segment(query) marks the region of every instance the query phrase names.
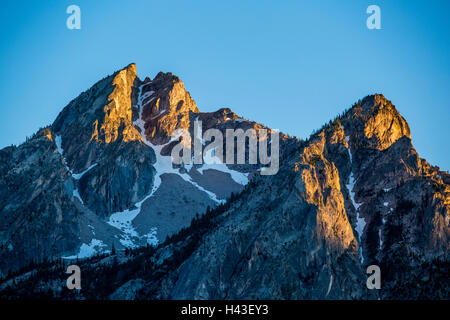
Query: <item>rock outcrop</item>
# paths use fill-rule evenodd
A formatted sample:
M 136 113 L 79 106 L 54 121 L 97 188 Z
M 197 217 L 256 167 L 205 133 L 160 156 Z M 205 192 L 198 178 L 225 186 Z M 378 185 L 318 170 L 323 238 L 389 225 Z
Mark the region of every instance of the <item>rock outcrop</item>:
M 98 119 L 94 123 L 95 128 L 90 140 L 95 139 L 97 143 L 102 141 L 108 144 L 117 140 L 120 136 L 119 129 L 121 129 L 122 139 L 124 142 L 135 141 L 143 142 L 141 135 L 134 126 L 132 122 L 132 104 L 131 97 L 133 88 L 137 79 L 136 68 L 135 64 L 131 64 L 127 68 L 120 70 L 114 78 L 112 84 L 114 88 L 108 99 L 109 103 L 103 109 L 105 116 L 100 129 L 98 129 Z
M 183 82 L 176 76 L 170 73 L 164 73 L 160 72 L 152 81 L 144 81 L 141 94 L 144 97 L 142 103 L 142 118 L 145 123 L 145 135 L 149 141 L 156 145 L 167 143 L 170 139 L 171 134 L 177 129 L 183 129 L 188 130 L 190 126 L 190 113 L 200 113 L 189 93 L 185 90 Z

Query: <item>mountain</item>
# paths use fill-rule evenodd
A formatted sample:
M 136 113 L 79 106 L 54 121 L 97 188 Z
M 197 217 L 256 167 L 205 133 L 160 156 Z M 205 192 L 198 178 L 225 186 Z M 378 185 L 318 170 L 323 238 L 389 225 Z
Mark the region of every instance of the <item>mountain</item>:
M 449 299 L 449 235 L 450 175 L 420 158 L 412 144 L 409 126 L 390 101 L 380 94 L 366 96 L 304 141 L 281 134 L 279 170 L 276 175 L 259 175 L 259 165 L 175 166 L 168 162 L 174 142 L 170 137 L 176 129 L 186 129 L 194 136 L 194 128 L 201 120 L 203 129 L 214 128 L 223 132 L 228 128 L 270 129 L 239 117 L 226 108 L 213 113 L 201 113 L 180 80 L 170 73 L 160 73 L 153 79 L 138 80 L 134 64 L 99 82 L 70 103 L 51 126 L 43 129 L 21 146 L 1 149 L 0 207 L 2 272 L 6 275 L 0 285 L 0 296 L 10 298 L 41 296 L 63 299 L 400 299 Z M 65 267 L 74 260 L 58 258 L 66 255 L 92 258 L 76 260 L 82 271 L 83 286 L 80 291 L 65 290 Z M 369 290 L 366 286 L 368 265 L 379 265 L 381 272 L 381 290 Z
M 221 109 L 213 113 L 201 113 L 180 79 L 170 73 L 159 73 L 152 81 L 148 78 L 142 81 L 136 76 L 136 66 L 132 64 L 102 80 L 73 100 L 64 108 L 52 125 L 42 129 L 20 146 L 1 149 L 0 180 L 0 274 L 4 275 L 28 264 L 63 257 L 88 257 L 97 253 L 110 251 L 113 245 L 116 249 L 159 243 L 170 235 L 189 225 L 193 217 L 222 202 L 234 192 L 239 192 L 259 167 L 254 165 L 235 165 L 232 169 L 225 165 L 194 165 L 190 168 L 172 167 L 170 153 L 172 146 L 170 136 L 175 129 L 193 130 L 202 120 L 204 130 L 211 128 L 222 130 L 229 128 L 264 128 L 262 126 L 239 117 L 228 109 Z

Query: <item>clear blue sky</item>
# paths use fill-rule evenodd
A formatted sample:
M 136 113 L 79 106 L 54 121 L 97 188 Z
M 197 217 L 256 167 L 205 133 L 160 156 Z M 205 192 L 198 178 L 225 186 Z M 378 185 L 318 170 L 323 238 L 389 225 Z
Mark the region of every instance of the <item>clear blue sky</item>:
M 139 76 L 153 78 L 158 71 L 170 71 L 181 77 L 201 111 L 211 111 L 227 106 L 240 115 L 302 138 L 367 94 L 382 93 L 393 102 L 411 126 L 413 141 L 421 156 L 445 170 L 450 170 L 449 150 L 450 64 L 450 1 L 323 1 L 232 1 L 228 0 L 152 1 L 3 1 L 0 16 L 0 94 L 1 100 L 0 147 L 22 142 L 40 127 L 51 123 L 66 104 L 97 81 L 132 62 L 136 62 Z M 71 3 L 81 7 L 81 30 L 67 30 L 66 25 L 66 9 Z M 367 30 L 366 25 L 366 9 L 371 3 L 381 7 L 381 30 Z

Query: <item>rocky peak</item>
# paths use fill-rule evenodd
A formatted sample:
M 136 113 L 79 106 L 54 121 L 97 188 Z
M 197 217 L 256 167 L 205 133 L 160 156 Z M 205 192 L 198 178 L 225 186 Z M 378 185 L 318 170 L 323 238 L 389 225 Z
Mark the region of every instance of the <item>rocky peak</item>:
M 135 64 L 131 64 L 118 72 L 115 76 L 112 82 L 114 88 L 112 92 L 108 97 L 108 103 L 103 107 L 104 115 L 103 123 L 99 126 L 98 120 L 94 120 L 94 130 L 90 140 L 94 139 L 98 142 L 103 142 L 108 143 L 116 141 L 119 137 L 119 129 L 121 129 L 123 141 L 127 142 L 137 140 L 142 142 L 142 138 L 139 132 L 137 131 L 132 122 L 132 102 L 131 98 L 133 88 L 137 79 L 136 68 Z
M 155 144 L 162 144 L 170 140 L 170 137 L 174 130 L 179 129 L 188 129 L 190 125 L 189 117 L 190 113 L 199 113 L 197 106 L 184 86 L 183 82 L 176 76 L 171 73 L 165 73 L 161 72 L 152 80 L 145 81 L 141 87 L 141 112 L 144 123 L 145 135 L 149 141 Z
M 64 152 L 64 156 L 69 167 L 76 172 L 86 170 L 111 142 L 122 141 L 129 142 L 134 141 L 141 142 L 142 138 L 139 132 L 133 125 L 133 111 L 132 107 L 135 103 L 136 88 L 139 83 L 136 72 L 135 63 L 130 65 L 99 81 L 68 104 L 59 115 L 50 128 L 55 138 L 61 140 L 61 148 Z

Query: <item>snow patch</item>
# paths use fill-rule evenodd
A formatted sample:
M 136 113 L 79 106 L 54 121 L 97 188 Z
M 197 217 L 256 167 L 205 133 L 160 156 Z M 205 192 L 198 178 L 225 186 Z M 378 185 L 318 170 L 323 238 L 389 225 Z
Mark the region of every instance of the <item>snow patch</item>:
M 88 258 L 93 256 L 99 253 L 104 253 L 109 252 L 103 248 L 108 247 L 100 240 L 96 239 L 92 239 L 90 243 L 88 244 L 83 243 L 80 248 L 79 253 L 75 255 L 63 257 L 63 259 L 77 259 Z
M 333 281 L 333 276 L 331 273 L 330 277 L 328 289 L 326 295 L 327 297 L 330 292 L 332 287 Z
M 144 238 L 146 238 L 148 244 L 151 245 L 156 246 L 158 244 L 158 240 L 156 236 L 157 234 L 157 228 L 155 227 L 151 229 L 147 234 L 143 235 Z
M 381 226 L 378 233 L 379 237 L 379 250 L 383 249 L 382 248 L 383 241 L 382 240 L 382 228 Z
M 88 226 L 91 230 L 93 235 L 95 236 L 95 229 L 92 225 L 88 225 Z
M 160 187 L 161 183 L 161 176 L 164 174 L 175 174 L 180 176 L 184 180 L 190 183 L 200 190 L 204 192 L 215 202 L 219 204 L 224 202 L 224 200 L 219 200 L 215 194 L 205 189 L 193 181 L 191 177 L 187 173 L 181 174 L 178 168 L 173 168 L 171 155 L 165 156 L 161 155 L 161 151 L 165 146 L 179 138 L 177 137 L 172 137 L 169 142 L 163 145 L 155 145 L 148 141 L 145 135 L 144 121 L 142 119 L 142 115 L 143 109 L 142 102 L 144 98 L 149 96 L 149 94 L 142 96 L 142 87 L 141 85 L 138 100 L 139 118 L 133 123 L 140 128 L 142 138 L 145 144 L 149 146 L 154 150 L 156 157 L 156 161 L 154 165 L 156 172 L 154 179 L 154 185 L 150 194 L 146 198 L 151 197 L 154 193 Z M 198 116 L 195 121 L 195 122 L 198 127 Z M 199 137 L 204 145 L 203 138 L 199 136 Z M 200 130 L 197 130 L 198 134 L 200 133 Z
M 71 175 L 73 179 L 77 180 L 81 179 L 82 176 L 90 170 L 97 165 L 97 163 L 93 164 L 85 170 L 80 173 L 76 174 L 74 174 L 72 170 L 68 167 L 66 159 L 64 156 L 64 151 L 62 147 L 62 140 L 60 135 L 55 136 L 55 142 L 57 149 L 63 160 L 63 162 L 67 170 Z M 72 195 L 72 197 L 78 198 L 84 206 L 84 202 L 81 197 L 79 193 L 78 189 L 74 189 Z
M 136 209 L 127 209 L 123 211 L 119 212 L 113 213 L 109 218 L 108 224 L 122 231 L 121 237 L 119 240 L 122 245 L 126 247 L 133 248 L 137 247 L 136 240 L 140 240 L 141 238 L 146 237 L 149 244 L 155 245 L 159 242 L 156 238 L 156 228 L 154 228 L 150 231 L 151 237 L 147 234 L 143 236 L 140 236 L 133 227 L 132 222 L 139 213 L 141 211 L 141 207 L 144 201 L 151 197 L 153 193 L 151 193 L 142 200 L 135 204 Z M 151 239 L 151 241 L 148 240 Z
M 85 174 L 93 168 L 98 165 L 98 163 L 94 163 L 85 170 L 80 173 L 76 174 L 72 174 L 73 178 L 77 180 L 80 180 L 84 174 Z
M 167 110 L 163 110 L 161 111 L 156 115 L 151 118 L 151 120 L 155 119 L 159 117 L 165 113 L 167 112 Z M 150 101 L 154 99 L 152 97 L 152 99 Z
M 64 152 L 63 148 L 62 147 L 62 140 L 60 135 L 57 135 L 55 138 L 55 143 L 57 147 L 57 149 L 63 160 L 63 162 L 68 172 L 69 171 L 73 176 L 72 170 L 68 167 L 67 162 L 63 154 Z
M 78 189 L 74 189 L 73 192 L 73 197 L 74 197 L 78 198 L 83 205 L 84 205 L 84 203 L 79 193 Z
M 382 224 L 379 229 L 378 236 L 379 234 L 379 250 L 383 249 L 382 248 L 383 243 L 382 236 L 382 230 L 386 222 L 384 217 L 382 217 L 381 220 L 382 220 Z
M 203 174 L 204 170 L 212 169 L 215 170 L 230 174 L 231 178 L 238 184 L 245 185 L 249 182 L 248 177 L 248 173 L 244 173 L 234 170 L 229 169 L 226 164 L 222 163 L 222 162 L 219 158 L 215 156 L 215 148 L 207 150 L 207 151 L 203 159 L 205 163 L 201 167 L 196 170 L 202 174 Z

